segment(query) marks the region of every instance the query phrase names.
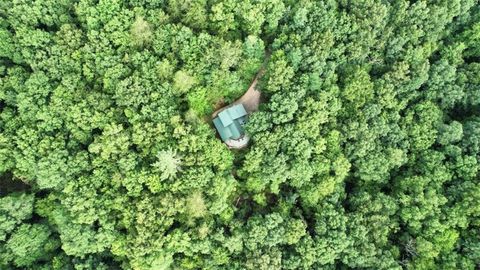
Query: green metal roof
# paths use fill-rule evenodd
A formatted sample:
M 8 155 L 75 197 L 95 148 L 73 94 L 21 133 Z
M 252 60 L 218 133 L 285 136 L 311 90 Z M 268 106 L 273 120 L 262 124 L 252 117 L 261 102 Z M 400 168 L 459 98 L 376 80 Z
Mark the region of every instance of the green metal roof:
M 220 112 L 218 115 L 224 127 L 225 127 L 231 124 L 233 120 L 247 115 L 247 113 L 245 110 L 244 106 L 241 104 L 237 104 L 235 105 L 230 107 Z
M 243 125 L 245 122 L 247 113 L 244 108 L 242 104 L 237 104 L 226 109 L 219 113 L 217 117 L 212 120 L 221 137 L 224 142 L 230 139 L 239 139 L 244 133 Z
M 219 118 L 223 126 L 225 127 L 231 124 L 232 124 L 233 120 L 230 114 L 227 113 L 229 112 L 223 111 L 218 114 L 218 118 Z
M 227 108 L 228 113 L 232 116 L 233 119 L 236 119 L 244 116 L 248 114 L 247 113 L 243 105 L 242 104 L 238 104 L 233 106 L 228 109 Z
M 243 128 L 238 121 L 233 121 L 233 124 L 229 127 L 231 127 L 230 129 L 232 133 L 231 139 L 236 139 L 240 138 L 243 134 L 244 132 Z

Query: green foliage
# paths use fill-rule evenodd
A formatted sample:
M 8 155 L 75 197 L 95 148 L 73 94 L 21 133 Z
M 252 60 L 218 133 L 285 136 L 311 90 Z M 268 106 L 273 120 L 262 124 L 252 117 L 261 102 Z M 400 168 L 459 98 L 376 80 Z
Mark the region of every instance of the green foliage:
M 195 78 L 183 71 L 177 71 L 174 76 L 173 83 L 173 87 L 176 92 L 180 94 L 186 93 L 194 86 L 196 82 Z
M 177 172 L 181 170 L 181 159 L 179 158 L 174 150 L 169 149 L 165 151 L 160 151 L 157 155 L 157 161 L 152 164 L 155 170 L 159 172 L 161 180 L 167 180 L 165 179 L 176 178 Z
M 131 32 L 134 44 L 141 47 L 151 42 L 153 36 L 153 32 L 150 25 L 147 21 L 145 21 L 143 17 L 137 17 L 134 22 L 131 29 Z
M 20 0 L 0 2 L 0 239 L 0 269 L 286 269 L 477 269 L 480 261 L 480 117 L 480 9 L 478 0 L 425 1 L 223 0 L 79 0 Z M 263 93 L 259 111 L 250 114 L 246 128 L 251 144 L 240 151 L 228 149 L 215 135 L 209 114 L 241 97 L 257 74 L 261 75 L 257 87 Z M 5 188 L 16 181 L 20 188 Z
M 43 258 L 58 247 L 58 241 L 53 241 L 49 239 L 51 232 L 46 225 L 38 224 L 31 225 L 29 224 L 22 224 L 11 236 L 7 242 L 5 247 L 8 255 L 3 259 L 8 261 L 12 260 L 15 265 L 20 267 L 25 266 L 33 266 L 34 262 L 42 258 Z
M 32 195 L 22 194 L 12 194 L 5 197 L 0 198 L 0 221 L 1 219 L 0 241 L 4 241 L 7 239 L 7 235 L 15 229 L 17 225 L 21 224 L 23 220 L 27 220 L 30 219 L 33 212 L 33 206 L 34 198 Z

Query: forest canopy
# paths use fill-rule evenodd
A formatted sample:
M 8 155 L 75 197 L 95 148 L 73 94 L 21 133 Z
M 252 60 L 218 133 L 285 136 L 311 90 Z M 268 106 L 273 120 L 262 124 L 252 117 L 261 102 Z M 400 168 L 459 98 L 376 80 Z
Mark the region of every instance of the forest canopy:
M 480 1 L 474 0 L 111 0 L 0 0 L 0 269 L 256 269 L 478 269 L 480 263 Z M 260 69 L 263 74 L 258 85 L 263 101 L 258 111 L 250 115 L 246 128 L 251 144 L 244 150 L 230 150 L 219 138 L 211 122 L 211 114 L 222 105 L 230 104 L 244 93 Z

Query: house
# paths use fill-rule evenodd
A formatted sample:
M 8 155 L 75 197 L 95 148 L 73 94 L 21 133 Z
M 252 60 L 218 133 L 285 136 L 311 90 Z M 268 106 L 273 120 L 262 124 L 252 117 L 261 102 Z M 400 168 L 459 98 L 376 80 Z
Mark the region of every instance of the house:
M 240 148 L 244 146 L 248 143 L 248 138 L 245 134 L 244 128 L 243 127 L 246 121 L 247 117 L 247 112 L 242 104 L 236 104 L 221 111 L 213 120 L 213 122 L 221 138 L 226 144 L 232 148 Z

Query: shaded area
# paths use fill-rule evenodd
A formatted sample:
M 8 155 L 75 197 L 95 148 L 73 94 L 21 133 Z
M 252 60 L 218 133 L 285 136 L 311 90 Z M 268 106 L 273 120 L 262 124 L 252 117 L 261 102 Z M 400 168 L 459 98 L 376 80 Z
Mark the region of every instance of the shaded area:
M 0 176 L 0 196 L 4 196 L 10 193 L 15 192 L 22 192 L 27 190 L 30 189 L 30 186 L 23 182 L 15 178 L 11 172 L 7 172 Z

